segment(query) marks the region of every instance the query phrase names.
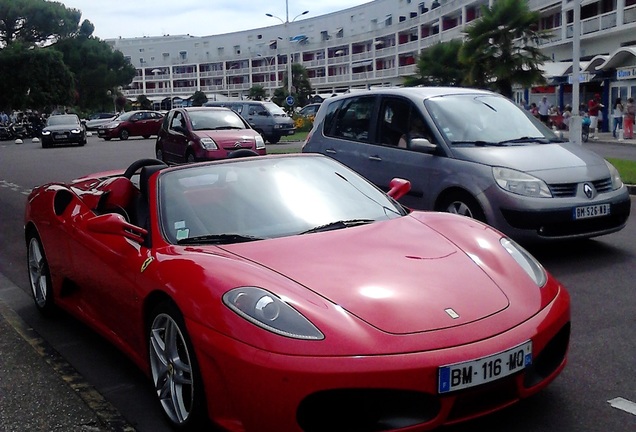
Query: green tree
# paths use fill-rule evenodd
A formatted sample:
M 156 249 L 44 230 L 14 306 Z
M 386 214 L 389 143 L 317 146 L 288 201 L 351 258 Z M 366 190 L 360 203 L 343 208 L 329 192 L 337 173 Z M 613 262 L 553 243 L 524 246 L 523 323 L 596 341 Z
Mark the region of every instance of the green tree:
M 288 95 L 287 88 L 288 78 L 288 74 L 285 74 L 283 81 L 283 88 L 276 89 L 272 98 L 275 103 L 286 108 L 292 109 L 297 106 L 302 106 L 306 105 L 312 92 L 312 88 L 308 77 L 308 73 L 305 67 L 300 64 L 294 63 L 292 66 L 292 90 L 291 94 L 294 98 L 294 105 L 291 107 L 287 107 L 285 100 Z
M 149 110 L 151 110 L 153 107 L 152 101 L 145 95 L 139 95 L 137 98 L 137 103 L 140 109 Z
M 457 86 L 463 83 L 467 73 L 466 67 L 460 62 L 459 55 L 462 45 L 462 41 L 456 39 L 446 42 L 441 42 L 433 45 L 422 51 L 419 58 L 416 66 L 417 74 L 413 76 L 405 77 L 404 82 L 404 86 L 416 86 L 420 85 L 433 86 Z
M 266 96 L 266 91 L 264 87 L 256 85 L 250 88 L 248 97 L 253 100 L 260 101 L 264 100 Z
M 92 31 L 92 24 L 85 20 L 79 34 L 75 37 L 62 40 L 51 46 L 63 55 L 64 62 L 74 75 L 74 85 L 78 95 L 77 105 L 84 110 L 103 110 L 107 107 L 113 107 L 112 95 L 107 94 L 110 89 L 122 87 L 130 83 L 136 74 L 135 68 L 126 60 L 121 52 L 113 50 L 111 46 L 98 38 L 92 37 L 88 31 Z
M 59 39 L 71 36 L 77 33 L 81 13 L 78 9 L 67 8 L 60 2 L 55 2 L 43 0 L 0 0 L 0 47 L 5 47 L 17 42 L 32 46 L 54 42 Z
M 503 95 L 512 97 L 513 84 L 519 84 L 525 87 L 544 82 L 540 66 L 548 59 L 538 48 L 541 41 L 548 37 L 548 33 L 536 29 L 540 18 L 539 12 L 530 11 L 527 2 L 515 0 L 497 0 L 492 7 L 482 6 L 481 17 L 466 29 L 467 37 L 460 52 L 460 58 L 469 68 L 467 84 L 479 87 L 491 88 Z
M 75 101 L 75 95 L 72 74 L 64 62 L 61 54 L 50 47 L 37 49 L 27 49 L 21 43 L 17 42 L 0 51 L 0 106 L 4 109 L 15 109 L 36 108 L 41 109 L 52 108 L 58 105 L 72 105 Z
M 192 99 L 192 105 L 195 106 L 203 106 L 208 100 L 208 99 L 204 92 L 198 90 L 193 94 Z

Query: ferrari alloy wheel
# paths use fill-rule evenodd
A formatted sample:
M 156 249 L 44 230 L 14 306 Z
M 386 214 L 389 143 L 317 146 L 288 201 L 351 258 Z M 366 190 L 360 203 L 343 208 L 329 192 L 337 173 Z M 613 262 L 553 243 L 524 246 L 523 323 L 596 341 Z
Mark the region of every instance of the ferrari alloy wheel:
M 455 192 L 448 196 L 441 204 L 439 210 L 472 218 L 480 221 L 485 222 L 485 215 L 476 200 L 466 193 L 459 193 Z
M 53 311 L 54 307 L 51 282 L 48 265 L 40 239 L 36 234 L 31 234 L 28 239 L 27 258 L 29 280 L 34 301 L 37 308 L 43 315 L 48 315 Z
M 171 423 L 178 428 L 186 428 L 200 422 L 203 418 L 203 391 L 197 364 L 191 344 L 188 337 L 183 319 L 177 308 L 170 303 L 165 303 L 156 309 L 152 316 L 152 321 L 149 331 L 149 355 L 152 378 L 156 393 L 164 413 Z

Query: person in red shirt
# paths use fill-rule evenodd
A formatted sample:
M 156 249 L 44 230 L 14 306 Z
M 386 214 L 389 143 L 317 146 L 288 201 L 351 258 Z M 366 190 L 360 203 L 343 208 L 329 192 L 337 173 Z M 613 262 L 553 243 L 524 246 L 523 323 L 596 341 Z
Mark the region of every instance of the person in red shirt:
M 590 136 L 594 139 L 599 139 L 595 134 L 598 127 L 599 111 L 605 106 L 601 102 L 600 94 L 595 94 L 593 99 L 588 102 L 588 113 L 590 120 Z

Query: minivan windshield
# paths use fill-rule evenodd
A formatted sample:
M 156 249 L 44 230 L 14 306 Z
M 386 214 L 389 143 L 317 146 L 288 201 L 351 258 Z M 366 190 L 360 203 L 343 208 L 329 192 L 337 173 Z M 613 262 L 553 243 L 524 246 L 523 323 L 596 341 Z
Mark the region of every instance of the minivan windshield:
M 538 120 L 506 98 L 497 95 L 471 94 L 462 95 L 446 95 L 432 98 L 424 102 L 427 108 L 442 134 L 454 145 L 521 145 L 529 143 L 545 143 L 561 141 L 551 130 Z
M 264 102 L 263 104 L 269 113 L 273 116 L 287 117 L 287 115 L 285 111 L 279 106 L 272 102 Z

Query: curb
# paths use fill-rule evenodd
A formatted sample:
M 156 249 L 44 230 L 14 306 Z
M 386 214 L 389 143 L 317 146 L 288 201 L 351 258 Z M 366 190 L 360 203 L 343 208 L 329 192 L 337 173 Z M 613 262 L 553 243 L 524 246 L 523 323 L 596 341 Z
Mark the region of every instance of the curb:
M 45 363 L 49 365 L 62 380 L 84 403 L 89 410 L 93 412 L 101 425 L 98 429 L 91 427 L 92 430 L 119 432 L 135 432 L 135 430 L 123 417 L 114 406 L 110 403 L 78 373 L 76 369 L 71 365 L 47 342 L 32 328 L 28 326 L 16 312 L 0 298 L 0 319 L 4 320 L 9 326 L 14 329 L 18 336 L 32 348 L 37 356 Z

